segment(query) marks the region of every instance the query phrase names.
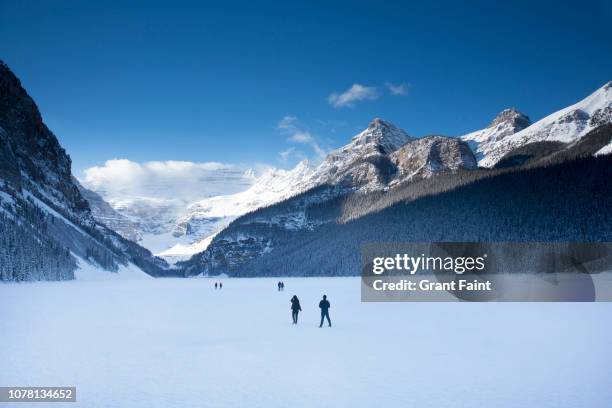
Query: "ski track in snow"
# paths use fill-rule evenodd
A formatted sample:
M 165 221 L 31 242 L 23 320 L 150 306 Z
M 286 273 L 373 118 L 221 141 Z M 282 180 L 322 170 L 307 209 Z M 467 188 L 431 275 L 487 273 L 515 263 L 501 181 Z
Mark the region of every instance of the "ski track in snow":
M 285 292 L 276 291 L 276 279 L 223 279 L 224 290 L 213 290 L 214 279 L 182 279 L 83 281 L 0 285 L 0 334 L 1 386 L 77 386 L 77 403 L 52 403 L 52 407 L 183 407 L 448 407 L 612 407 L 610 327 L 611 303 L 504 303 L 500 304 L 436 303 L 361 303 L 359 278 L 287 278 Z M 330 297 L 333 328 L 318 328 L 318 302 L 324 292 Z M 303 307 L 298 327 L 291 324 L 289 298 L 297 293 Z M 23 403 L 1 405 L 24 408 Z

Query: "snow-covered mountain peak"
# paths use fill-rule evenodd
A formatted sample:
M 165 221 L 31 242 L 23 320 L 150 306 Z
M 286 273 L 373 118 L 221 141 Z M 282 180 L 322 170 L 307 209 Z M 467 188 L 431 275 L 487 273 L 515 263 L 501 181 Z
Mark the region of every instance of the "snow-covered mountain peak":
M 488 145 L 484 155 L 478 157 L 480 166 L 492 167 L 507 154 L 511 151 L 527 144 L 537 142 L 559 142 L 568 143 L 578 140 L 596 127 L 612 122 L 612 82 L 608 82 L 587 97 L 575 104 L 560 110 L 544 118 L 522 130 Z M 466 141 L 470 142 L 470 134 L 463 137 Z
M 577 109 L 581 109 L 588 113 L 592 115 L 595 111 L 603 107 L 612 103 L 612 81 L 609 81 L 601 87 L 591 94 L 579 102 L 562 110 L 556 113 L 571 111 Z M 548 117 L 555 115 L 554 113 Z
M 397 149 L 411 139 L 409 135 L 401 129 L 391 123 L 378 118 L 376 118 L 371 121 L 366 129 L 352 138 L 351 143 L 343 148 L 343 151 L 356 149 L 360 150 L 365 146 L 375 146 L 384 150 L 380 153 L 389 153 Z
M 486 128 L 476 131 L 460 137 L 463 141 L 467 142 L 475 154 L 476 158 L 480 161 L 496 146 L 498 142 L 505 138 L 530 126 L 531 122 L 529 117 L 519 111 L 515 108 L 509 108 L 499 112 Z
M 292 195 L 303 190 L 300 186 L 308 180 L 314 170 L 306 158 L 296 165 L 293 169 L 287 170 L 275 168 L 271 168 L 259 177 L 249 190 L 253 193 L 277 192 L 283 195 Z
M 367 129 L 374 131 L 378 129 L 383 130 L 395 128 L 397 129 L 394 125 L 380 118 L 376 117 L 369 123 Z
M 526 115 L 516 109 L 517 108 L 511 108 L 505 109 L 498 114 L 494 118 L 489 125 L 488 128 L 498 127 L 500 125 L 505 125 L 510 128 L 514 128 L 515 132 L 523 129 L 527 127 L 531 124 L 530 118 Z
M 183 243 L 179 243 L 171 248 L 159 253 L 160 256 L 177 260 L 187 257 L 204 250 L 216 233 L 239 216 L 257 209 L 286 199 L 312 187 L 311 178 L 314 170 L 307 160 L 303 160 L 292 169 L 288 170 L 273 168 L 268 169 L 256 179 L 253 185 L 244 191 L 229 195 L 222 195 L 206 198 L 189 205 L 183 215 L 178 220 L 172 232 L 174 238 L 183 238 Z
M 414 140 L 406 132 L 392 124 L 375 117 L 366 129 L 354 136 L 348 144 L 329 153 L 324 160 L 314 171 L 309 181 L 310 186 L 326 184 L 341 185 L 352 188 L 373 189 L 381 187 L 380 173 L 375 163 L 376 159 L 387 155 L 395 151 L 410 140 Z

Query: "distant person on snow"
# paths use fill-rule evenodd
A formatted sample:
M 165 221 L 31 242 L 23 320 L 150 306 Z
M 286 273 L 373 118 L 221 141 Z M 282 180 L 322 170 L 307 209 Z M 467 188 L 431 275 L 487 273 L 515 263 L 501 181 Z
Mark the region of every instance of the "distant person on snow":
M 284 291 L 284 283 L 282 280 L 280 283 L 281 287 L 281 291 Z
M 222 289 L 223 287 L 223 285 L 220 281 L 219 285 L 219 289 Z
M 299 300 L 295 294 L 291 299 L 291 304 L 292 314 L 293 324 L 297 324 L 298 320 L 298 315 L 301 310 L 302 310 L 300 304 Z
M 278 287 L 278 291 L 281 291 L 281 282 L 279 281 L 277 285 Z
M 329 315 L 329 308 L 331 307 L 330 303 L 327 299 L 327 295 L 323 295 L 323 299 L 321 300 L 319 304 L 319 308 L 321 309 L 321 315 L 320 328 L 322 327 L 324 320 L 324 318 L 326 318 L 330 327 L 331 327 L 331 323 Z
M 218 288 L 218 284 L 216 281 L 214 285 L 215 287 L 216 290 Z

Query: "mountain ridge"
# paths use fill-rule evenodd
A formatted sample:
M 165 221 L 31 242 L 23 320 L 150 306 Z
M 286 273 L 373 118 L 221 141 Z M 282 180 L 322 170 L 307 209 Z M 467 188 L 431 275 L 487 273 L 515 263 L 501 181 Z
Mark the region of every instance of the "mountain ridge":
M 479 161 L 479 165 L 486 167 L 493 167 L 504 156 L 513 150 L 530 143 L 546 141 L 555 141 L 569 143 L 578 140 L 596 127 L 612 122 L 612 81 L 610 81 L 577 103 L 552 113 L 525 128 L 507 136 L 490 148 L 486 155 Z
M 313 234 L 356 222 L 372 214 L 429 196 L 434 197 L 479 182 L 480 178 L 495 177 L 515 171 L 525 172 L 603 155 L 603 159 L 584 162 L 599 169 L 607 159 L 606 152 L 612 151 L 612 81 L 587 97 L 532 124 L 529 117 L 514 108 L 503 109 L 485 128 L 460 137 L 436 135 L 414 137 L 390 122 L 376 117 L 345 145 L 332 151 L 316 167 L 304 160 L 291 170 L 270 169 L 257 178 L 250 173 L 248 189 L 234 193 L 207 197 L 189 204 L 182 215 L 163 221 L 168 234 L 191 238 L 191 243 L 177 245 L 164 251 L 164 256 L 179 261 L 174 268 L 132 241 L 138 240 L 143 226 L 117 209 L 127 198 L 109 204 L 99 195 L 83 187 L 72 175 L 70 158 L 52 132 L 46 127 L 35 103 L 23 88 L 19 80 L 4 63 L 0 62 L 0 221 L 9 239 L 22 241 L 24 248 L 18 249 L 11 265 L 3 266 L 1 280 L 72 279 L 77 268 L 85 262 L 107 271 L 114 271 L 131 263 L 152 276 L 178 276 L 201 273 L 237 273 L 241 267 L 287 249 L 287 242 L 299 242 L 304 236 L 316 241 L 322 238 Z M 236 175 L 237 170 L 224 168 L 225 175 L 212 174 L 214 182 L 223 183 L 227 175 Z M 45 270 L 43 265 L 56 262 L 56 267 Z M 149 217 L 151 210 L 144 208 L 143 217 Z M 17 267 L 28 262 L 32 267 Z M 158 208 L 166 216 L 168 211 Z
M 61 146 L 57 138 L 44 123 L 40 111 L 19 80 L 4 62 L 0 61 L 0 220 L 4 237 L 11 237 L 0 249 L 0 280 L 59 280 L 74 279 L 75 273 L 83 262 L 97 268 L 101 271 L 116 272 L 123 266 L 133 264 L 145 272 L 155 276 L 168 271 L 168 265 L 162 260 L 153 257 L 149 251 L 122 237 L 94 219 L 88 201 L 84 199 L 72 175 L 70 157 Z

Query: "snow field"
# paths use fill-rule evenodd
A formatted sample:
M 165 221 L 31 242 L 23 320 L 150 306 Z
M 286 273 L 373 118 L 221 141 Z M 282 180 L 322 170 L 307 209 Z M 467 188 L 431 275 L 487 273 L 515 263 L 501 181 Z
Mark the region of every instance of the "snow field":
M 276 291 L 277 279 L 223 279 L 224 289 L 214 291 L 214 279 L 169 279 L 81 281 L 0 285 L 0 362 L 0 386 L 77 386 L 77 403 L 39 403 L 41 407 L 248 407 L 445 407 L 600 407 L 612 405 L 611 327 L 609 317 L 612 311 L 611 303 L 361 303 L 359 278 L 287 278 L 285 292 Z M 333 327 L 319 329 L 318 300 L 327 293 Z M 291 324 L 290 297 L 297 294 L 303 309 L 297 327 Z M 0 407 L 24 407 L 28 404 L 0 404 Z

